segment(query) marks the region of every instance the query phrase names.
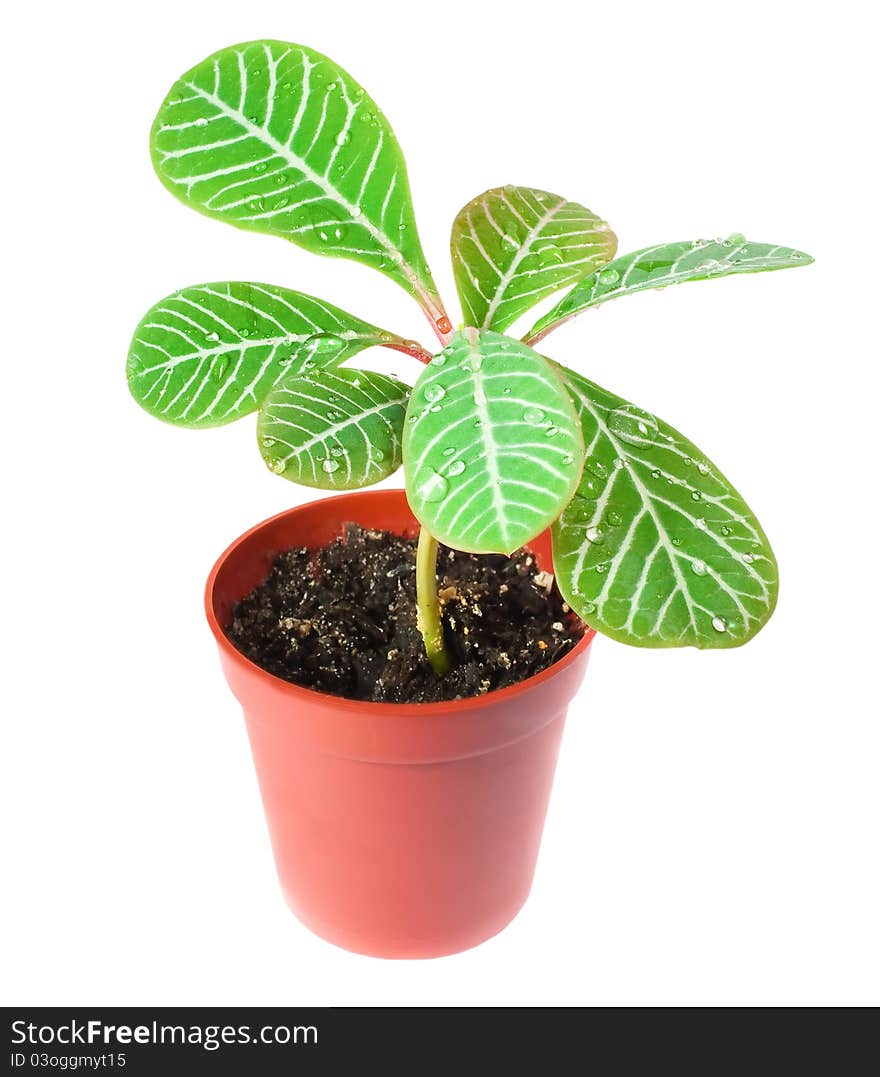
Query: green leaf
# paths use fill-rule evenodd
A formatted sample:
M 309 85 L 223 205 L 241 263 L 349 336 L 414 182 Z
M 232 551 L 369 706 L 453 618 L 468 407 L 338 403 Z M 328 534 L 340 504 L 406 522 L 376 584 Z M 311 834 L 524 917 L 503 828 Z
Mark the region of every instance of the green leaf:
M 208 215 L 243 228 L 280 236 L 315 252 L 354 259 L 385 273 L 417 298 L 436 321 L 444 314 L 422 251 L 414 219 L 405 164 L 395 136 L 377 105 L 349 75 L 326 57 L 303 46 L 277 41 L 256 41 L 222 49 L 183 75 L 170 90 L 153 124 L 151 146 L 154 165 L 163 184 L 185 203 Z
M 560 592 L 589 625 L 620 641 L 646 647 L 696 646 L 701 648 L 738 646 L 754 636 L 770 617 L 777 597 L 777 566 L 768 541 L 753 513 L 723 475 L 694 445 L 666 423 L 567 369 L 563 374 L 581 418 L 587 457 L 578 491 L 553 528 L 554 563 Z
M 736 234 L 722 240 L 700 240 L 662 244 L 618 257 L 603 268 L 582 280 L 547 314 L 539 320 L 525 338 L 533 344 L 564 321 L 586 309 L 617 297 L 653 288 L 662 288 L 687 281 L 705 280 L 735 274 L 768 271 L 807 265 L 814 261 L 808 254 L 790 248 L 747 241 L 742 235 Z
M 547 191 L 509 185 L 484 192 L 461 210 L 453 223 L 451 245 L 455 278 L 467 325 L 502 331 L 542 299 L 608 262 L 617 248 L 617 239 L 607 224 L 586 208 Z
M 258 417 L 258 441 L 261 453 L 270 470 L 300 484 L 314 487 L 345 490 L 359 488 L 380 481 L 400 466 L 402 434 L 410 388 L 392 377 L 377 373 L 345 368 L 317 370 L 304 375 L 286 376 L 270 392 Z
M 509 553 L 535 537 L 555 519 L 576 488 L 583 454 L 579 422 L 564 386 L 553 365 L 525 345 L 494 332 L 468 329 L 456 334 L 448 346 L 429 364 L 412 392 L 404 435 L 404 462 L 408 500 L 415 515 L 432 534 L 446 544 L 465 551 Z
M 131 394 L 151 414 L 170 423 L 191 427 L 209 427 L 224 424 L 256 410 L 273 384 L 284 374 L 340 362 L 373 345 L 406 343 L 320 299 L 287 289 L 259 283 L 225 282 L 192 286 L 168 296 L 150 309 L 135 331 L 128 355 L 127 374 Z

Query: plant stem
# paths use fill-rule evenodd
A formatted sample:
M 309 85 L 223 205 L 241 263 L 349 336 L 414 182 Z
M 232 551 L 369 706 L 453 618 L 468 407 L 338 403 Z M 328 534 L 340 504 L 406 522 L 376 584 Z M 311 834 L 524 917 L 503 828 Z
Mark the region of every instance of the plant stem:
M 442 345 L 446 346 L 453 331 L 453 326 L 438 295 L 434 296 L 426 294 L 418 295 L 418 301 L 432 328 Z
M 425 364 L 429 363 L 433 357 L 431 353 L 421 345 L 418 341 L 398 338 L 384 343 L 384 347 L 410 355 Z
M 438 540 L 423 526 L 420 531 L 416 562 L 416 594 L 418 626 L 423 637 L 428 659 L 435 673 L 440 677 L 449 670 L 449 658 L 445 647 L 437 588 L 437 566 Z

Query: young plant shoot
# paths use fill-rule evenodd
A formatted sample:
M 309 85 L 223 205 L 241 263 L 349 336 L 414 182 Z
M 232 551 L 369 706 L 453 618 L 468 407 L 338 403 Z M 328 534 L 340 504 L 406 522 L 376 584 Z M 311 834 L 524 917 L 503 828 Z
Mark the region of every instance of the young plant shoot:
M 258 41 L 223 49 L 188 71 L 173 85 L 157 115 L 151 135 L 152 162 L 164 186 L 193 209 L 242 228 L 278 236 L 319 254 L 353 259 L 383 273 L 407 291 L 422 308 L 440 344 L 437 353 L 307 294 L 268 284 L 234 281 L 184 287 L 150 308 L 134 334 L 126 368 L 132 395 L 149 413 L 170 423 L 196 428 L 218 426 L 257 411 L 258 448 L 271 472 L 303 485 L 342 492 L 374 484 L 403 465 L 408 501 L 421 526 L 416 569 L 419 623 L 431 664 L 439 675 L 448 668 L 436 579 L 438 541 L 461 551 L 510 554 L 551 526 L 555 573 L 563 598 L 588 625 L 620 641 L 644 647 L 731 647 L 747 642 L 770 618 L 777 596 L 777 566 L 766 536 L 743 498 L 705 454 L 666 422 L 535 350 L 557 326 L 592 306 L 653 287 L 806 265 L 813 259 L 792 248 L 746 240 L 743 235 L 660 244 L 620 256 L 610 225 L 582 205 L 542 190 L 509 185 L 485 192 L 461 209 L 452 226 L 451 251 L 464 322 L 455 332 L 421 249 L 401 150 L 381 109 L 343 69 L 310 48 L 278 41 Z M 414 386 L 348 364 L 358 353 L 375 345 L 408 353 L 426 364 Z M 508 330 L 543 298 L 567 289 L 558 303 L 517 340 Z

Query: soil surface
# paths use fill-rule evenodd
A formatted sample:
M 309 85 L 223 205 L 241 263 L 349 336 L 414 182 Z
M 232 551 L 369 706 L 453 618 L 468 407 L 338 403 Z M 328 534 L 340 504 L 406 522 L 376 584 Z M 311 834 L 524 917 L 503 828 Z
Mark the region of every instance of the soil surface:
M 533 556 L 525 550 L 508 556 L 467 554 L 440 546 L 438 576 L 446 641 L 453 667 L 442 678 L 435 675 L 427 660 L 416 620 L 415 595 L 416 540 L 346 524 L 344 537 L 319 550 L 292 549 L 277 556 L 268 579 L 234 607 L 226 635 L 241 652 L 268 672 L 305 687 L 353 699 L 387 702 L 428 702 L 475 696 L 519 682 L 551 665 L 567 653 L 583 635 L 583 626 L 562 600 L 549 573 L 539 573 Z

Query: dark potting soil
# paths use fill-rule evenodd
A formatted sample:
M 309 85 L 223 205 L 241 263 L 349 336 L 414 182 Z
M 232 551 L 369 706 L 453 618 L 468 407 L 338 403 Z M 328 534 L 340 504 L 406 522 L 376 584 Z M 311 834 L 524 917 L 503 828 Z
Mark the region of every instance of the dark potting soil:
M 533 556 L 524 550 L 508 556 L 467 554 L 441 546 L 438 558 L 438 583 L 451 670 L 439 678 L 428 663 L 417 624 L 415 601 L 416 540 L 346 524 L 344 536 L 320 550 L 292 549 L 278 555 L 266 581 L 235 605 L 226 633 L 233 644 L 260 667 L 292 683 L 353 699 L 386 702 L 428 702 L 475 696 L 518 682 L 550 666 L 568 652 L 583 635 L 583 627 L 560 596 L 549 573 L 539 573 Z

